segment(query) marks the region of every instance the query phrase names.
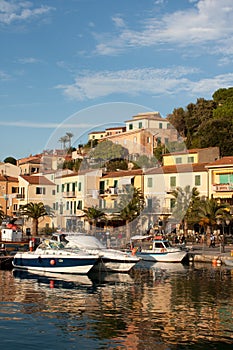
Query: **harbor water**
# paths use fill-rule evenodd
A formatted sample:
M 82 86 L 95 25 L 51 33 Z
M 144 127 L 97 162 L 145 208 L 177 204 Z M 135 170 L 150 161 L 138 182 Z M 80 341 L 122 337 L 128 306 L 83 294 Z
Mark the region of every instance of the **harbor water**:
M 191 264 L 187 266 L 180 264 L 165 264 L 156 263 L 150 265 L 140 264 L 128 274 L 108 273 L 104 274 L 99 272 L 85 276 L 71 276 L 67 275 L 49 276 L 37 275 L 17 270 L 0 270 L 0 330 L 1 348 L 5 350 L 12 349 L 54 349 L 58 350 L 71 349 L 131 349 L 135 350 L 152 349 L 168 350 L 187 349 L 217 349 L 221 350 L 233 348 L 233 270 L 222 266 L 213 266 L 209 264 Z

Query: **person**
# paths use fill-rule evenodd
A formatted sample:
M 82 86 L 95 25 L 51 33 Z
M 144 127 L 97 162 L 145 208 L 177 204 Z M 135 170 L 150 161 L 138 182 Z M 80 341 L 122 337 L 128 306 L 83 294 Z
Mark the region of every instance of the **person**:
M 209 247 L 215 247 L 215 236 L 212 234 L 211 233 L 210 239 L 210 243 Z

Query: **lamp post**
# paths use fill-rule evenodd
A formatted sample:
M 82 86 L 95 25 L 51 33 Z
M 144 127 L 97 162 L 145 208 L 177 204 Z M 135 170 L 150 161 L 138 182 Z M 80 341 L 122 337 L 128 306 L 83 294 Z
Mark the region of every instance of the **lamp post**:
M 217 221 L 216 221 L 218 226 L 220 226 L 221 224 L 222 228 L 222 239 L 220 239 L 220 253 L 224 252 L 224 239 L 225 241 L 224 232 L 224 219 L 222 222 L 218 217 Z M 218 230 L 218 234 L 221 234 L 221 232 L 219 228 Z

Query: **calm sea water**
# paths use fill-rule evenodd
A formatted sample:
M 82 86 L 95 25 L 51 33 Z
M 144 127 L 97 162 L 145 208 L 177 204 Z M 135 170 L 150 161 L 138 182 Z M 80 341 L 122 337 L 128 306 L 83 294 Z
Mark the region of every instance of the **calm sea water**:
M 180 349 L 217 349 L 221 350 L 233 348 L 233 270 L 222 267 L 213 267 L 209 264 L 185 266 L 178 264 L 161 265 L 157 263 L 152 266 L 139 266 L 128 274 L 98 274 L 87 276 L 59 276 L 55 279 L 50 276 L 40 276 L 24 272 L 0 270 L 0 335 L 1 349 L 5 350 L 12 349 L 82 349 L 151 349 L 155 350 Z

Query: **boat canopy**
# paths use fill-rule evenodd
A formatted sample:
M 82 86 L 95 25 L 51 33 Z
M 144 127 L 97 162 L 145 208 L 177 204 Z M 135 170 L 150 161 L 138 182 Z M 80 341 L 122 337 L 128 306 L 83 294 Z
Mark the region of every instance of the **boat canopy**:
M 154 237 L 151 235 L 134 235 L 136 236 L 132 236 L 130 239 L 131 241 L 138 240 L 143 240 L 148 239 Z

